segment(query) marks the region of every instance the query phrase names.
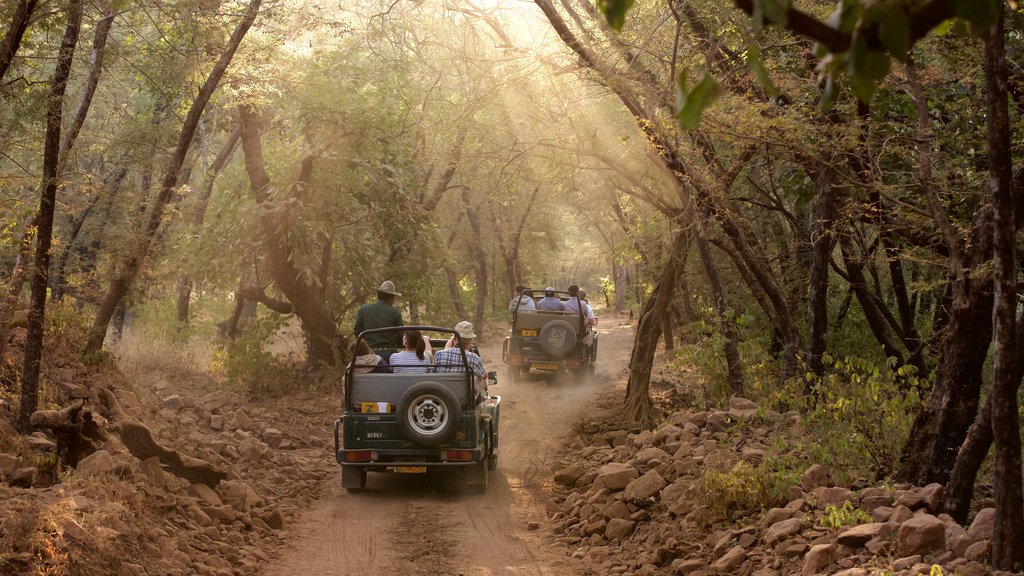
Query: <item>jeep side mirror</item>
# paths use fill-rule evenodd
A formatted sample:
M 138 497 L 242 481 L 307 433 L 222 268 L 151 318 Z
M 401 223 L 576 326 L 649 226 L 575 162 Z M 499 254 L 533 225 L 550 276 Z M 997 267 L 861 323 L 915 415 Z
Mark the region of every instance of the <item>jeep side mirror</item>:
M 497 372 L 495 371 L 491 371 L 487 373 L 487 380 L 489 380 L 492 386 L 497 384 Z

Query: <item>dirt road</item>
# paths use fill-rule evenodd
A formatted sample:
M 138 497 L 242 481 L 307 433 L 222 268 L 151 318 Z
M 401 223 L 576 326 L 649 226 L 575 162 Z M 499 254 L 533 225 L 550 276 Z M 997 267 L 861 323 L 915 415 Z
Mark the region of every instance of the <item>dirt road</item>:
M 498 471 L 491 474 L 489 491 L 482 495 L 464 493 L 451 477 L 370 473 L 366 491 L 351 495 L 340 487 L 340 468 L 335 476 L 325 479 L 324 497 L 290 529 L 286 550 L 261 572 L 266 576 L 459 575 L 562 576 L 581 573 L 583 568 L 560 547 L 552 545 L 551 533 L 546 524 L 544 484 L 551 479 L 550 459 L 572 433 L 572 426 L 595 395 L 618 384 L 628 363 L 633 331 L 618 318 L 605 316 L 602 320 L 597 374 L 589 383 L 575 383 L 570 377 L 548 381 L 538 378 L 511 384 L 501 361 L 501 343 L 496 339 L 483 343 L 481 355 L 488 368 L 499 370 L 499 386 L 491 391 L 502 394 L 502 424 Z

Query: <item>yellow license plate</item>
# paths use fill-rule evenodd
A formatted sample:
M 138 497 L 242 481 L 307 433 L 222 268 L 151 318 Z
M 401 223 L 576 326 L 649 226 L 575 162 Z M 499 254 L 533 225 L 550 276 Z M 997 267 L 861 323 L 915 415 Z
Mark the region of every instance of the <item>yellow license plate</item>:
M 559 370 L 559 366 L 557 364 L 543 363 L 532 363 L 532 368 L 539 370 Z
M 392 411 L 390 403 L 384 402 L 367 402 L 365 401 L 360 403 L 360 412 L 365 413 L 388 413 Z
M 535 330 L 531 330 L 526 329 L 522 330 L 522 336 L 527 337 L 536 337 L 539 333 Z
M 396 473 L 426 473 L 426 466 L 398 466 L 393 468 Z

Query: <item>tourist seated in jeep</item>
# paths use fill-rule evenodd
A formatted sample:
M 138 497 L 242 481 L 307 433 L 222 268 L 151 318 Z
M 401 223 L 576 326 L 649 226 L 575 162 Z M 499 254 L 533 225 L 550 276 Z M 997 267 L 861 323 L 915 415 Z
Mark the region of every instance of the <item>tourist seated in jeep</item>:
M 517 284 L 514 288 L 513 298 L 509 304 L 509 314 L 511 315 L 520 312 L 536 310 L 536 304 L 531 296 L 523 293 L 529 288 L 521 284 Z
M 434 363 L 433 372 L 439 373 L 450 372 L 465 372 L 460 345 L 465 351 L 466 363 L 475 375 L 478 383 L 482 386 L 486 386 L 487 371 L 479 355 L 471 351 L 475 336 L 472 323 L 465 321 L 461 321 L 453 328 L 458 332 L 459 338 L 452 337 L 446 345 L 444 350 L 438 351 L 434 356 Z
M 374 351 L 366 341 L 362 339 L 357 339 L 350 347 L 351 356 L 352 356 L 353 373 L 386 373 L 390 372 L 388 362 Z
M 554 288 L 550 287 L 544 288 L 544 298 L 539 301 L 536 306 L 537 310 L 552 311 L 563 311 L 564 308 L 562 300 L 556 296 Z
M 576 285 L 570 285 L 567 290 L 570 296 L 567 300 L 562 303 L 564 311 L 572 313 L 578 313 L 582 310 L 583 315 L 586 319 L 587 326 L 593 326 L 597 321 L 596 317 L 589 305 L 580 299 L 580 288 Z
M 419 372 L 423 373 L 428 372 L 431 362 L 426 353 L 426 342 L 421 333 L 415 329 L 403 333 L 403 349 L 393 354 L 389 360 L 393 373 Z

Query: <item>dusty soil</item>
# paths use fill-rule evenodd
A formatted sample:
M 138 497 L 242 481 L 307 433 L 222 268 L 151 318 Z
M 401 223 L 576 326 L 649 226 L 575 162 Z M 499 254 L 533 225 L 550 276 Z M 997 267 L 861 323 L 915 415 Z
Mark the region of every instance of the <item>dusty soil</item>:
M 549 489 L 554 458 L 573 436 L 574 425 L 585 415 L 595 399 L 621 386 L 631 350 L 633 330 L 622 318 L 602 317 L 598 371 L 588 383 L 575 383 L 570 376 L 548 379 L 537 376 L 512 384 L 501 361 L 501 340 L 495 336 L 481 343 L 481 355 L 487 367 L 499 370 L 499 386 L 492 390 L 502 396 L 501 444 L 498 471 L 491 475 L 489 492 L 482 495 L 464 493 L 457 478 L 438 476 L 370 474 L 366 491 L 351 495 L 341 488 L 339 467 L 322 479 L 322 496 L 288 528 L 284 546 L 259 573 L 267 576 L 404 574 L 413 575 L 526 575 L 549 576 L 584 573 L 582 561 L 571 557 L 563 544 L 554 544 L 547 518 L 552 505 Z

